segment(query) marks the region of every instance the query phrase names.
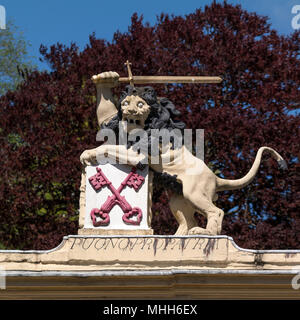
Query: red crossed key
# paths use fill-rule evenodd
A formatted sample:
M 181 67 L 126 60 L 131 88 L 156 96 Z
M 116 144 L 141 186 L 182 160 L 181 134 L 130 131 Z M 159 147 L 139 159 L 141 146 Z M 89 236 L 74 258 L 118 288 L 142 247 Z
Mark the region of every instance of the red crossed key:
M 127 176 L 118 189 L 115 189 L 111 182 L 109 181 L 100 168 L 96 168 L 97 174 L 89 178 L 89 180 L 94 189 L 97 191 L 106 186 L 110 189 L 113 195 L 108 197 L 104 204 L 102 205 L 100 209 L 94 208 L 90 213 L 93 224 L 95 227 L 103 225 L 108 225 L 110 221 L 109 213 L 113 207 L 117 204 L 120 206 L 124 214 L 122 218 L 126 224 L 139 225 L 141 221 L 142 217 L 142 210 L 137 207 L 132 208 L 123 196 L 119 195 L 126 186 L 133 187 L 137 193 L 144 181 L 144 177 L 136 173 L 136 168 L 132 168 L 131 172 Z M 137 220 L 130 220 L 133 216 L 137 216 Z M 97 221 L 95 217 L 100 217 L 102 220 Z

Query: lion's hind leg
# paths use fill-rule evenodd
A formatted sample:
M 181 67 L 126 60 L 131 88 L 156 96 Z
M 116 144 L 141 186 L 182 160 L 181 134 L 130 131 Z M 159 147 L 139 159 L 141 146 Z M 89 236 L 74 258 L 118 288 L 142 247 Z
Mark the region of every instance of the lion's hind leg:
M 196 206 L 198 211 L 204 215 L 207 219 L 207 225 L 205 229 L 200 227 L 195 227 L 189 230 L 189 234 L 192 235 L 217 235 L 221 233 L 222 227 L 222 223 L 224 215 L 224 212 L 213 204 L 207 200 L 202 199 L 201 201 L 197 202 Z
M 182 196 L 173 195 L 170 201 L 169 205 L 172 212 L 179 225 L 179 226 L 175 234 L 176 235 L 188 235 L 189 230 L 197 225 L 197 223 L 194 217 L 195 209 L 188 200 L 184 199 L 184 197 Z

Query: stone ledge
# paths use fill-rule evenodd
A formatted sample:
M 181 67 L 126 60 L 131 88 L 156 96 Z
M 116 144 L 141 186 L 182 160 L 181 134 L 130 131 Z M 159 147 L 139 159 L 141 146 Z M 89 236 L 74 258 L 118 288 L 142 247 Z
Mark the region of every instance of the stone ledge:
M 19 271 L 24 270 L 37 272 L 42 271 L 85 271 L 126 270 L 177 270 L 181 269 L 192 270 L 212 270 L 216 269 L 231 270 L 239 269 L 250 270 L 291 270 L 300 267 L 300 250 L 252 250 L 239 248 L 229 236 L 179 236 L 123 235 L 115 236 L 79 235 L 65 236 L 59 247 L 46 251 L 0 250 L 0 266 L 7 271 Z
M 300 250 L 252 250 L 239 248 L 229 236 L 186 236 L 132 235 L 71 235 L 65 237 L 59 246 L 51 250 L 44 251 L 0 250 L 0 267 L 4 268 L 6 274 L 7 290 L 0 290 L 0 299 L 165 299 L 300 299 L 300 290 L 293 290 L 291 283 L 292 279 L 300 270 Z

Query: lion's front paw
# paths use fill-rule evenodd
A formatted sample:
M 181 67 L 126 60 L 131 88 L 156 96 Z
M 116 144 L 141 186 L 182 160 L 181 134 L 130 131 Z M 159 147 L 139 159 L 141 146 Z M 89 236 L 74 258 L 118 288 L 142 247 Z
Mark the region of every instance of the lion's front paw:
M 97 164 L 96 154 L 96 150 L 94 149 L 90 149 L 92 150 L 86 150 L 81 154 L 80 158 L 80 162 L 84 165 L 92 165 Z

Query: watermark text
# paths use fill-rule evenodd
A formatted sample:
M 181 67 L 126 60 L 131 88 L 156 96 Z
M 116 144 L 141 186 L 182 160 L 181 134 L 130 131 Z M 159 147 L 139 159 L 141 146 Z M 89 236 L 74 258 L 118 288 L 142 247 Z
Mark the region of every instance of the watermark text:
M 291 13 L 296 16 L 294 16 L 291 21 L 291 25 L 294 30 L 296 30 L 300 29 L 300 4 L 298 5 L 294 5 L 292 8 Z
M 298 273 L 293 277 L 291 282 L 292 286 L 293 289 L 295 290 L 299 290 L 300 288 L 300 266 L 298 266 L 295 268 Z
M 6 11 L 4 6 L 0 5 L 0 30 L 2 30 L 6 29 Z
M 105 142 L 100 147 L 96 148 L 96 158 L 98 164 L 104 164 L 108 163 L 113 164 L 117 163 L 135 165 L 139 163 L 143 165 L 171 164 L 170 163 L 181 165 L 186 168 L 186 174 L 193 175 L 198 174 L 204 160 L 204 129 L 198 129 L 193 133 L 192 129 L 186 129 L 182 131 L 178 129 L 169 130 L 165 129 L 153 129 L 146 131 L 142 129 L 134 129 L 129 132 L 127 130 L 127 123 L 123 121 L 119 121 L 118 135 L 113 129 L 102 129 L 98 131 L 96 138 L 97 141 Z M 133 151 L 126 151 L 130 148 Z

